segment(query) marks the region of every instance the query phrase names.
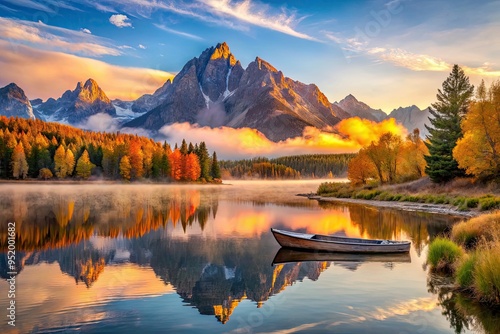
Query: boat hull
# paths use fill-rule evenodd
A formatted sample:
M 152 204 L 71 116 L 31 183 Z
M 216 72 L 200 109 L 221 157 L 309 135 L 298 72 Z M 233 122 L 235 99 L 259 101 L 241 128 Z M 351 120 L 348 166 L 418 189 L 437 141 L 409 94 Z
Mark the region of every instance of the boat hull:
M 400 253 L 409 252 L 410 248 L 410 242 L 394 242 L 386 244 L 374 243 L 383 240 L 366 240 L 354 238 L 345 238 L 307 234 L 271 229 L 274 236 L 277 241 L 282 247 L 320 251 L 333 252 L 364 253 Z M 324 238 L 324 240 L 312 238 L 317 236 Z M 327 240 L 334 238 L 338 240 Z
M 276 254 L 272 264 L 278 264 L 302 262 L 315 261 L 325 261 L 339 263 L 346 262 L 350 263 L 354 262 L 359 263 L 369 263 L 373 262 L 390 263 L 411 263 L 411 258 L 409 253 L 350 253 L 344 252 L 340 253 L 336 252 L 321 252 L 301 249 L 285 248 L 280 248 Z

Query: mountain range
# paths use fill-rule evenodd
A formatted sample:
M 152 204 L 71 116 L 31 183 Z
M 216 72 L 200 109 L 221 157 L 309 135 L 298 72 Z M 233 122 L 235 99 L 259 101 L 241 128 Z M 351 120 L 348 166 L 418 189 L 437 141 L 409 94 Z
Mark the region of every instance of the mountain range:
M 94 115 L 103 114 L 115 119 L 122 128 L 143 128 L 155 132 L 165 125 L 184 122 L 213 127 L 225 126 L 235 128 L 250 128 L 258 130 L 271 140 L 277 142 L 302 135 L 305 127 L 313 127 L 326 131 L 332 131 L 334 125 L 346 118 L 355 117 L 377 122 L 393 117 L 410 131 L 418 127 L 423 135 L 427 134 L 424 124 L 428 124 L 429 111 L 413 106 L 395 109 L 388 115 L 380 109 L 373 109 L 350 94 L 339 102 L 330 103 L 327 98 L 315 84 L 305 84 L 287 77 L 268 62 L 258 57 L 244 68 L 231 52 L 226 42 L 204 50 L 201 55 L 188 61 L 173 80 L 168 80 L 152 94 L 146 94 L 133 101 L 110 100 L 105 93 L 93 79 L 77 83 L 75 90 L 66 90 L 59 99 L 50 98 L 44 102 L 40 99 L 29 101 L 22 89 L 13 83 L 0 89 L 0 114 L 53 121 L 79 126 Z

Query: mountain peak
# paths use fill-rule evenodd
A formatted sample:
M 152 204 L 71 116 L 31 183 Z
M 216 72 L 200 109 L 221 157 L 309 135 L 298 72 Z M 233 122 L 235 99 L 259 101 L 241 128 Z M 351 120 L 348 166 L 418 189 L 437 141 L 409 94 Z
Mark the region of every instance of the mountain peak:
M 26 118 L 35 119 L 32 107 L 30 102 L 21 88 L 14 83 L 11 83 L 6 86 L 0 89 L 0 110 L 2 115 L 11 116 L 21 117 Z
M 266 61 L 256 56 L 255 61 L 254 61 L 259 69 L 259 70 L 263 70 L 263 69 L 267 70 L 271 72 L 278 72 L 278 70 L 269 63 Z
M 215 48 L 213 47 L 212 47 L 206 50 L 211 53 L 209 59 L 212 60 L 224 59 L 228 59 L 231 66 L 235 66 L 236 61 L 235 57 L 232 54 L 229 47 L 226 42 L 222 42 L 224 43 L 218 43 Z
M 356 97 L 351 94 L 347 95 L 344 99 L 345 100 L 350 101 L 348 100 L 359 102 L 356 98 Z
M 94 79 L 90 78 L 85 82 L 84 87 L 84 88 L 88 89 L 92 87 L 99 87 L 97 83 Z

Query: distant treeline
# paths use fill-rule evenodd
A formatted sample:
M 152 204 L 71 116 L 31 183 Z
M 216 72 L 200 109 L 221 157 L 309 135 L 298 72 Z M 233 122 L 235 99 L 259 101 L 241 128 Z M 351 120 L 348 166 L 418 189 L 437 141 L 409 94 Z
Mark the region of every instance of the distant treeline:
M 289 179 L 312 178 L 329 178 L 346 176 L 348 165 L 355 154 L 312 154 L 310 155 L 305 155 L 287 156 L 278 158 L 270 159 L 262 157 L 235 161 L 231 160 L 220 161 L 220 165 L 223 178 L 249 178 L 272 179 Z
M 172 151 L 170 144 L 157 142 L 149 138 L 129 134 L 94 132 L 55 123 L 0 116 L 0 179 L 24 179 L 29 178 L 52 179 L 86 179 L 92 176 L 108 179 L 118 179 L 133 180 L 148 179 L 182 181 L 206 181 L 219 180 L 221 176 L 216 154 L 210 155 L 204 142 L 194 145 L 183 140 L 179 149 L 177 143 Z

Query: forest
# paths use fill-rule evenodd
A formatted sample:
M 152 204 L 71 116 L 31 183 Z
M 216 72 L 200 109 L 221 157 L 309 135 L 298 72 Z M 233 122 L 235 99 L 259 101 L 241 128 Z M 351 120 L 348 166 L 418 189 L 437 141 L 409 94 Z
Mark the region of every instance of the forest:
M 254 178 L 265 179 L 289 179 L 312 178 L 326 178 L 341 177 L 346 175 L 349 162 L 356 154 L 311 154 L 309 155 L 302 155 L 288 156 L 270 159 L 263 157 L 233 161 L 226 160 L 220 161 L 220 165 L 223 178 L 250 179 Z
M 148 138 L 130 134 L 94 132 L 55 123 L 0 116 L 0 179 L 7 179 L 87 179 L 91 178 L 129 181 L 145 179 L 163 181 L 183 181 L 220 182 L 221 175 L 216 152 L 210 155 L 205 143 L 201 142 L 194 145 L 183 140 L 180 146 L 172 149 L 168 143 L 161 143 Z

